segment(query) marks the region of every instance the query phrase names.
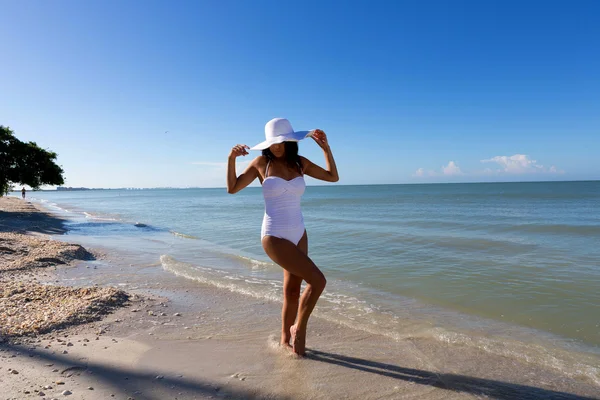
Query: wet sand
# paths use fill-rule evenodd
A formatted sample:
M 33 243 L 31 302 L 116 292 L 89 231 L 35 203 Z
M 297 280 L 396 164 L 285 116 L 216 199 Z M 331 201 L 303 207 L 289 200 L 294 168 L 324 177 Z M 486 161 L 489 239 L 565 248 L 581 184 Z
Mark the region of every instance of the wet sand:
M 585 399 L 600 398 L 600 388 L 592 379 L 576 378 L 554 368 L 466 346 L 459 346 L 418 336 L 397 341 L 378 335 L 348 328 L 317 318 L 311 320 L 308 333 L 308 357 L 300 360 L 277 346 L 281 304 L 241 295 L 165 273 L 158 264 L 137 264 L 127 254 L 113 255 L 109 249 L 98 249 L 90 253 L 80 251 L 81 257 L 55 254 L 43 257 L 62 261 L 51 265 L 10 268 L 0 271 L 4 284 L 54 285 L 62 290 L 99 290 L 96 295 L 105 299 L 121 292 L 129 300 L 92 318 L 46 330 L 28 331 L 32 336 L 23 336 L 2 318 L 0 326 L 14 336 L 0 346 L 0 394 L 7 399 L 45 398 L 98 399 L 204 399 L 212 398 L 263 399 L 396 399 L 411 398 L 434 399 Z M 45 240 L 38 235 L 61 232 L 65 225 L 52 215 L 43 213 L 19 199 L 1 199 L 0 226 L 3 233 L 20 232 L 30 238 L 11 236 L 11 251 L 30 239 Z M 29 312 L 36 313 L 45 302 L 26 302 L 21 298 L 21 304 L 33 303 Z M 80 303 L 87 294 L 70 292 Z M 4 252 L 1 265 L 12 262 Z M 54 299 L 60 296 L 44 295 L 39 298 Z M 63 241 L 49 245 L 63 248 Z M 69 310 L 78 316 L 83 310 Z M 13 219 L 12 212 L 22 217 Z

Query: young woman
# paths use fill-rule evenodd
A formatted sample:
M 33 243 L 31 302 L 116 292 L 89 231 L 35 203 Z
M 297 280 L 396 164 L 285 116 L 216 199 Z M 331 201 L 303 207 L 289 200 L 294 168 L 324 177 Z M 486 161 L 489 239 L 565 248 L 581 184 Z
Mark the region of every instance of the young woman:
M 284 273 L 281 344 L 292 348 L 293 352 L 301 356 L 305 355 L 305 344 L 308 319 L 326 285 L 326 280 L 322 272 L 308 256 L 308 241 L 300 205 L 301 197 L 305 190 L 304 174 L 323 181 L 336 182 L 339 178 L 334 159 L 325 132 L 319 130 L 295 132 L 287 119 L 277 118 L 268 122 L 265 127 L 266 140 L 250 149 L 247 145 L 238 145 L 233 147 L 229 155 L 227 173 L 227 193 L 237 193 L 258 178 L 262 185 L 265 207 L 261 233 L 263 249 L 270 258 L 284 269 Z M 298 141 L 309 136 L 323 149 L 326 162 L 326 170 L 303 157 L 298 155 Z M 262 155 L 255 158 L 241 175 L 236 174 L 236 157 L 248 155 L 248 150 L 262 150 Z M 306 280 L 306 288 L 300 297 L 301 282 Z

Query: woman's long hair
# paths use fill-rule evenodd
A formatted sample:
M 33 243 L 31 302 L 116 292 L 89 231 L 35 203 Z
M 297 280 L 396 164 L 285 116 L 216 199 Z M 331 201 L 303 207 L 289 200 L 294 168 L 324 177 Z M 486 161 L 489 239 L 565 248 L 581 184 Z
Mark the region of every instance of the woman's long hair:
M 284 157 L 286 163 L 289 168 L 298 170 L 301 174 L 303 173 L 301 164 L 301 160 L 298 151 L 298 143 L 294 142 L 286 141 L 284 145 L 285 152 Z M 268 147 L 262 150 L 262 155 L 266 157 L 270 161 L 275 159 L 275 157 Z

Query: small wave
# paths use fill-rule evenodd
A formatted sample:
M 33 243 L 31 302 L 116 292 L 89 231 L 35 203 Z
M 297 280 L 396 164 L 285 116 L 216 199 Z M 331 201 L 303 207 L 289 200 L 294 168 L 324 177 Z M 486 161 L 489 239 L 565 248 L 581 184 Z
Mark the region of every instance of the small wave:
M 572 378 L 588 380 L 600 386 L 600 370 L 593 361 L 598 357 L 584 353 L 565 351 L 555 346 L 547 347 L 504 337 L 495 339 L 476 334 L 470 334 L 435 326 L 427 316 L 421 316 L 410 309 L 408 301 L 406 305 L 399 305 L 393 312 L 349 294 L 328 288 L 323 294 L 315 311 L 316 316 L 337 324 L 372 334 L 384 336 L 396 341 L 427 339 L 458 346 L 467 346 L 490 354 L 513 358 L 534 365 L 539 365 L 557 370 Z M 240 294 L 281 303 L 282 282 L 275 280 L 243 276 L 207 267 L 181 262 L 168 255 L 162 255 L 160 259 L 163 269 L 182 277 Z
M 446 248 L 455 251 L 476 251 L 488 253 L 507 254 L 513 254 L 532 251 L 539 247 L 535 244 L 504 239 L 499 239 L 479 237 L 441 236 L 432 236 L 413 236 L 410 240 L 416 244 L 427 244 L 435 246 L 435 248 Z
M 282 290 L 283 286 L 281 281 L 277 280 L 243 276 L 203 266 L 195 265 L 179 261 L 168 255 L 162 255 L 160 259 L 163 269 L 185 278 L 207 284 L 233 292 L 251 296 L 257 298 L 281 302 Z M 340 323 L 345 323 L 356 328 L 356 320 L 364 320 L 366 315 L 372 314 L 375 310 L 376 306 L 370 304 L 353 296 L 347 295 L 333 290 L 329 290 L 321 296 L 319 316 Z M 381 334 L 381 325 L 376 322 L 371 329 L 364 329 L 369 332 Z M 400 338 L 396 335 L 391 335 L 395 340 Z
M 235 257 L 251 267 L 253 270 L 264 269 L 274 266 L 274 263 L 257 260 L 249 257 L 241 256 L 235 256 Z
M 381 335 L 396 341 L 406 340 L 414 337 L 416 332 L 423 334 L 431 327 L 431 323 L 427 320 L 411 318 L 408 313 L 401 315 L 393 315 L 368 302 L 353 295 L 343 293 L 335 289 L 329 289 L 334 285 L 330 284 L 328 290 L 323 293 L 320 299 L 318 310 L 315 310 L 315 315 L 331 322 L 372 334 Z M 256 298 L 280 303 L 282 299 L 282 282 L 278 280 L 243 276 L 207 267 L 179 261 L 168 255 L 162 255 L 160 259 L 163 269 L 181 277 L 236 293 Z
M 207 284 L 236 293 L 247 295 L 257 298 L 275 301 L 280 301 L 280 287 L 278 291 L 267 280 L 257 280 L 252 283 L 246 282 L 247 278 L 233 274 L 207 267 L 199 266 L 187 263 L 181 262 L 168 255 L 161 255 L 160 259 L 163 269 L 179 276 L 202 283 Z
M 505 231 L 510 232 L 515 231 L 515 232 L 538 233 L 542 234 L 575 235 L 587 236 L 592 235 L 600 235 L 600 225 L 581 225 L 559 224 L 524 224 L 520 225 L 514 225 L 499 229 Z
M 558 371 L 574 379 L 585 379 L 590 381 L 597 385 L 600 385 L 600 368 L 596 366 L 590 356 L 590 364 L 582 361 L 589 356 L 583 354 L 576 354 L 568 353 L 555 348 L 550 351 L 546 348 L 542 346 L 530 343 L 525 343 L 514 341 L 509 341 L 505 339 L 500 340 L 484 337 L 473 336 L 460 333 L 447 331 L 440 328 L 435 328 L 433 337 L 442 342 L 453 345 L 473 347 L 491 354 L 520 360 L 530 364 L 542 365 Z
M 195 236 L 182 233 L 174 231 L 168 231 L 175 236 L 183 238 L 190 239 L 199 240 L 199 238 Z
M 265 270 L 273 269 L 280 270 L 280 267 L 273 262 L 260 260 L 248 256 L 237 254 L 232 254 L 228 248 L 223 248 L 216 250 L 213 249 L 220 258 L 230 260 L 237 265 L 241 264 L 244 268 L 249 269 L 254 271 Z
M 87 212 L 83 212 L 83 213 L 87 219 L 97 220 L 114 221 L 118 221 L 118 219 L 104 216 L 100 216 L 92 213 Z

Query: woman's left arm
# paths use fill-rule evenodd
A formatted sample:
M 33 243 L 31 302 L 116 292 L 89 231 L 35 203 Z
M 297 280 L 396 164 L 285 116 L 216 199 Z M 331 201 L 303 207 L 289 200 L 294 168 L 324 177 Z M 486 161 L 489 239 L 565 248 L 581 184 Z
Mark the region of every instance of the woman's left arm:
M 328 143 L 327 137 L 324 131 L 318 129 L 313 132 L 311 138 L 323 149 L 326 162 L 326 170 L 320 167 L 304 157 L 301 157 L 303 170 L 305 174 L 317 179 L 330 182 L 337 182 L 339 179 L 337 168 L 331 149 Z

